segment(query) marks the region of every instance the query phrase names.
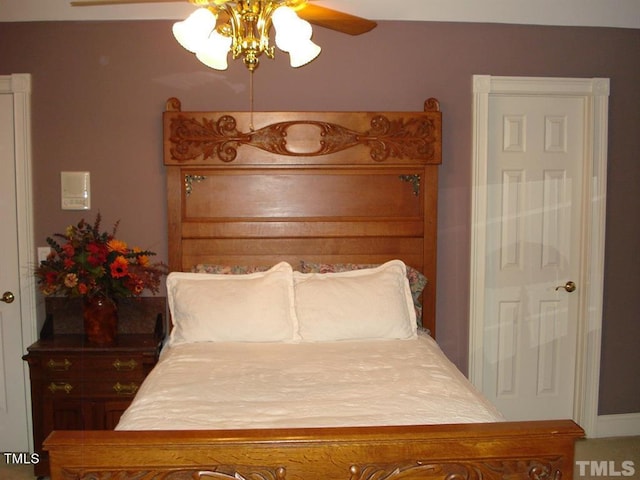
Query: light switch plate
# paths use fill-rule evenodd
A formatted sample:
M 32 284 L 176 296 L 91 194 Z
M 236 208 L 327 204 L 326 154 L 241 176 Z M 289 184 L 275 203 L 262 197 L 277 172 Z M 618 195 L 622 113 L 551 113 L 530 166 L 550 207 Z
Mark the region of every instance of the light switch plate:
M 38 264 L 46 260 L 48 256 L 51 252 L 51 248 L 49 247 L 38 247 L 37 250 Z
M 64 210 L 90 210 L 90 172 L 61 172 L 61 208 Z

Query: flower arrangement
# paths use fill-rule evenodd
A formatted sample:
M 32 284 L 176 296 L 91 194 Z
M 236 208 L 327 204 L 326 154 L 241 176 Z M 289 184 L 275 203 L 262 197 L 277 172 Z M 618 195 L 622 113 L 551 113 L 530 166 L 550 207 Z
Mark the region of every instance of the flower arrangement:
M 57 233 L 46 239 L 51 251 L 46 260 L 42 261 L 35 272 L 40 290 L 45 296 L 58 295 L 72 297 L 88 297 L 101 296 L 106 298 L 137 297 L 146 289 L 154 294 L 158 293 L 161 277 L 167 273 L 168 269 L 164 263 L 151 263 L 149 257 L 155 255 L 154 252 L 128 247 L 127 243 L 117 238 L 116 233 L 119 221 L 115 224 L 111 233 L 100 231 L 101 216 L 99 212 L 93 225 L 83 219 L 76 225 L 69 225 L 64 234 Z

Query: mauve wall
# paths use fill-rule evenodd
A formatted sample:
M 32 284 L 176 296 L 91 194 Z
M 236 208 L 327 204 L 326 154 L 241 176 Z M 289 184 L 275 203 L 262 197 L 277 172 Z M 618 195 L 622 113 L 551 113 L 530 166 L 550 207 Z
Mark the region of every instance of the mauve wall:
M 284 53 L 274 61 L 264 60 L 255 75 L 255 110 L 420 110 L 427 96 L 439 98 L 444 117 L 444 147 L 439 210 L 438 340 L 447 354 L 463 371 L 467 371 L 470 215 L 472 88 L 472 74 L 589 77 L 611 77 L 606 281 L 600 407 L 600 414 L 640 412 L 640 350 L 635 346 L 640 335 L 640 273 L 639 180 L 640 124 L 640 30 L 634 30 L 443 23 L 383 22 L 371 33 L 354 38 L 316 27 L 314 38 L 324 51 L 315 62 L 297 71 L 288 67 Z M 70 22 L 0 24 L 0 74 L 29 73 L 33 75 L 33 145 L 36 238 L 41 246 L 46 236 L 81 218 L 83 214 L 59 209 L 59 171 L 90 170 L 93 208 L 88 217 L 101 210 L 106 227 L 121 218 L 121 237 L 158 253 L 166 260 L 166 215 L 163 167 L 161 163 L 161 115 L 167 97 L 180 97 L 185 110 L 247 110 L 249 75 L 240 62 L 233 62 L 226 73 L 206 69 L 172 39 L 169 21 L 141 22 Z

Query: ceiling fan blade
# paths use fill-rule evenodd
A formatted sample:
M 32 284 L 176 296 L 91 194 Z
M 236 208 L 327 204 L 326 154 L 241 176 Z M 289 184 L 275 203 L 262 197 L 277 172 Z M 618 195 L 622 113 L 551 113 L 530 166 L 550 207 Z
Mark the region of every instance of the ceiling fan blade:
M 296 11 L 299 17 L 313 24 L 344 33 L 352 35 L 359 35 L 368 32 L 377 26 L 377 22 L 367 19 L 309 3 L 305 3 L 300 9 Z
M 367 19 L 324 7 L 305 2 L 303 5 L 296 9 L 299 16 L 313 24 L 337 31 L 353 35 L 359 35 L 367 32 L 376 27 L 377 23 Z M 184 0 L 75 0 L 70 2 L 71 6 L 77 7 L 94 6 L 117 5 L 159 3 L 178 3 L 186 1 Z M 220 4 L 227 3 L 228 0 L 186 0 L 195 5 Z

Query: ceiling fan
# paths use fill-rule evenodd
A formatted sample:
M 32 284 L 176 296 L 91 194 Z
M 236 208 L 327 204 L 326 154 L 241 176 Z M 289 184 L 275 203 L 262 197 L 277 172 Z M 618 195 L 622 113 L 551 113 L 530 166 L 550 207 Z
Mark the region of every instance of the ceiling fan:
M 353 35 L 358 35 L 368 32 L 378 24 L 374 21 L 313 4 L 306 0 L 73 0 L 70 5 L 79 7 L 112 5 L 181 2 L 187 1 L 198 9 L 183 22 L 177 22 L 173 27 L 174 36 L 183 47 L 195 54 L 198 59 L 207 66 L 220 70 L 227 69 L 227 55 L 230 51 L 234 59 L 242 57 L 244 63 L 251 72 L 257 68 L 261 54 L 265 53 L 270 58 L 274 58 L 274 47 L 270 45 L 269 35 L 272 24 L 276 29 L 275 43 L 282 50 L 289 53 L 291 66 L 298 67 L 307 64 L 320 53 L 320 47 L 311 41 L 311 24 Z
M 352 35 L 360 35 L 373 29 L 378 24 L 374 21 L 325 7 L 314 5 L 305 0 L 289 0 L 274 2 L 285 4 L 293 7 L 300 18 L 306 20 L 315 25 Z M 73 6 L 92 6 L 155 3 L 170 3 L 187 2 L 197 7 L 205 7 L 218 8 L 227 3 L 246 4 L 270 3 L 269 2 L 220 0 L 100 0 L 76 0 L 69 3 Z

